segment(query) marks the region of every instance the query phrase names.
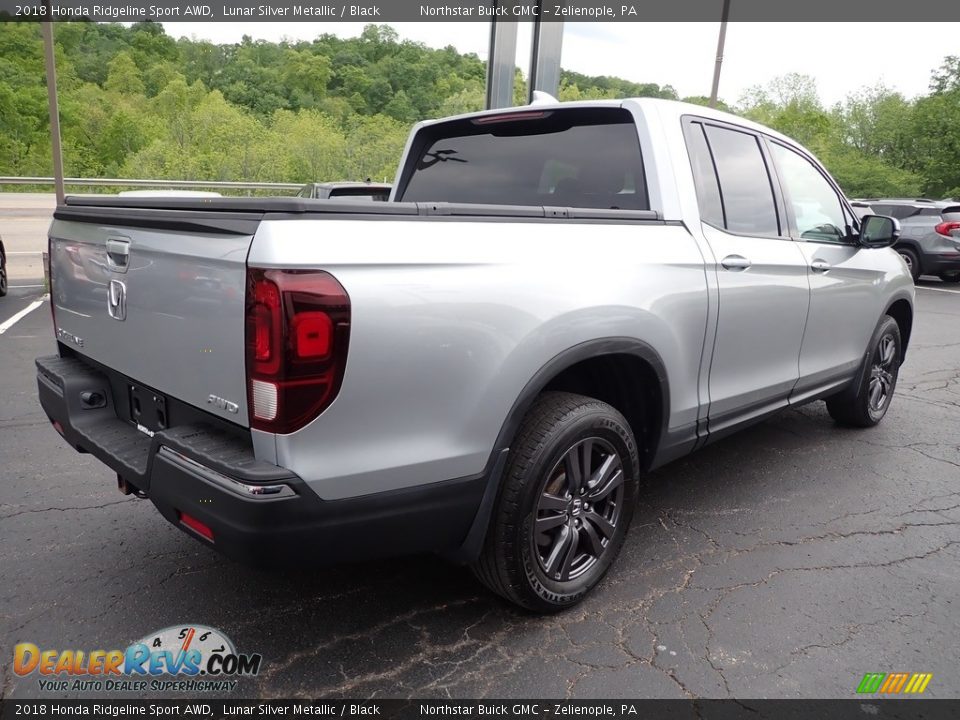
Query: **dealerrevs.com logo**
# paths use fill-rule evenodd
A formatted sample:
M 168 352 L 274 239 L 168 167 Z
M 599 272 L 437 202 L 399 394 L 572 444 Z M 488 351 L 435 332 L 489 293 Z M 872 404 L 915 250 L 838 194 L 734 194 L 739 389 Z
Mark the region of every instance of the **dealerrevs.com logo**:
M 237 652 L 231 640 L 223 633 L 213 628 L 195 624 L 169 627 L 149 635 L 121 650 L 72 650 L 43 649 L 32 643 L 20 643 L 15 646 L 13 669 L 17 676 L 24 677 L 36 674 L 40 691 L 85 691 L 174 692 L 233 691 L 238 681 L 234 678 L 257 676 L 263 657 L 259 654 L 242 654 Z

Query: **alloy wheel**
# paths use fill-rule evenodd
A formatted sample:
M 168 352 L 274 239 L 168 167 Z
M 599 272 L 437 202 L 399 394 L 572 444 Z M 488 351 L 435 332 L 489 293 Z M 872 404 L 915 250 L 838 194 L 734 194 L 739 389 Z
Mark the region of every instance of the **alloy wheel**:
M 911 255 L 907 253 L 901 253 L 900 255 L 912 276 L 914 268 L 913 265 L 913 259 Z
M 598 437 L 592 437 L 578 442 L 566 451 L 548 475 L 540 491 L 535 511 L 533 540 L 535 553 L 542 570 L 550 580 L 564 582 L 577 578 L 592 568 L 605 553 L 614 535 L 623 510 L 624 485 L 625 477 L 622 459 L 610 443 Z
M 895 338 L 891 335 L 884 335 L 879 342 L 873 358 L 868 389 L 868 402 L 870 410 L 875 413 L 883 411 L 892 395 L 895 378 L 895 363 L 897 352 Z

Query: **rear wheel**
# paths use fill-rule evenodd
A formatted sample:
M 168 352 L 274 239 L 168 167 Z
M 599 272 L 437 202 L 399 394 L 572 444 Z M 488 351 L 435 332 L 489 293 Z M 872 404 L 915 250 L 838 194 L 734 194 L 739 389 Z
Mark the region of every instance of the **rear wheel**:
M 952 273 L 943 273 L 939 276 L 942 282 L 951 284 L 960 283 L 960 272 L 954 272 Z
M 616 409 L 598 400 L 568 393 L 550 392 L 541 396 L 525 418 L 509 457 L 504 480 L 480 558 L 472 570 L 489 589 L 520 606 L 539 612 L 555 612 L 576 604 L 600 581 L 620 551 L 634 511 L 638 489 L 639 461 L 635 440 L 626 421 Z
M 5 254 L 4 256 L 0 250 L 0 297 L 6 296 L 8 291 L 8 281 Z
M 857 388 L 850 388 L 826 400 L 829 415 L 839 423 L 859 427 L 873 427 L 882 420 L 888 409 L 896 387 L 901 359 L 901 336 L 897 322 L 888 316 L 878 326 L 871 340 L 870 352 L 865 361 L 867 366 L 861 369 L 862 380 Z
M 918 280 L 920 276 L 920 266 L 919 259 L 916 252 L 910 248 L 906 247 L 897 248 L 897 251 L 903 259 L 914 281 Z

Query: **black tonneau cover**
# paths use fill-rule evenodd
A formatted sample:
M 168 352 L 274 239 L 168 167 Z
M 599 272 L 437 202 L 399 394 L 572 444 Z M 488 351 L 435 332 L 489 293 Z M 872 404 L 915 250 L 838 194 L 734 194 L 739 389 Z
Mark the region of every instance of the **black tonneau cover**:
M 206 198 L 87 196 L 68 196 L 53 214 L 56 219 L 93 223 L 125 224 L 138 227 L 154 227 L 187 231 L 216 231 L 235 234 L 253 234 L 261 220 L 291 218 L 307 216 L 332 216 L 380 219 L 387 217 L 437 217 L 504 218 L 562 220 L 588 220 L 622 222 L 657 222 L 661 220 L 658 212 L 650 210 L 629 210 L 594 208 L 414 202 L 382 202 L 366 200 L 340 200 L 280 197 Z

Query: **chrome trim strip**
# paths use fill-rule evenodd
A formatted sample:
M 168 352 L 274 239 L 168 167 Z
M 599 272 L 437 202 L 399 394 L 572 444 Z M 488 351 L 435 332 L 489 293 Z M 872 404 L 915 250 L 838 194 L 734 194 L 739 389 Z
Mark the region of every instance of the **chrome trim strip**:
M 205 466 L 198 462 L 166 446 L 161 446 L 158 452 L 172 462 L 196 473 L 205 479 L 247 499 L 256 500 L 270 500 L 296 496 L 294 489 L 286 484 L 255 485 L 244 483 Z

